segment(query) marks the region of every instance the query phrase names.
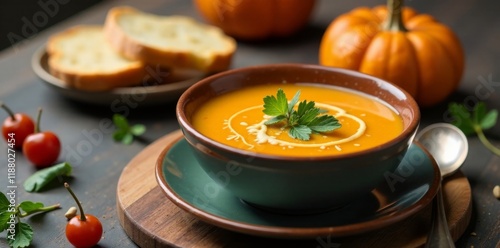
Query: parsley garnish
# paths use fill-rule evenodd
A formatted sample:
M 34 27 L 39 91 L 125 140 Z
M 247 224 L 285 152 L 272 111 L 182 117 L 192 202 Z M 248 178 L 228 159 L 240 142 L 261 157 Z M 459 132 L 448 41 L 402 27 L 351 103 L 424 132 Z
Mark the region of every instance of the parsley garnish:
M 451 124 L 453 124 L 463 131 L 465 135 L 470 135 L 476 133 L 478 137 L 485 147 L 495 154 L 500 156 L 500 149 L 494 146 L 486 137 L 483 130 L 491 129 L 496 123 L 498 115 L 498 110 L 493 110 L 487 111 L 485 102 L 480 102 L 475 105 L 471 112 L 463 105 L 456 103 L 451 103 L 448 109 L 450 113 L 454 119 Z
M 61 208 L 59 204 L 45 207 L 43 203 L 38 202 L 24 201 L 17 205 L 15 205 L 9 201 L 6 195 L 2 192 L 0 192 L 0 232 L 7 231 L 7 239 L 10 247 L 16 248 L 27 247 L 29 246 L 33 238 L 33 229 L 29 224 L 21 222 L 21 218 L 37 213 L 46 212 Z M 16 194 L 12 191 L 6 194 L 11 198 L 10 194 Z
M 303 140 L 309 140 L 312 133 L 320 133 L 332 131 L 341 127 L 341 125 L 335 117 L 330 115 L 320 115 L 327 112 L 316 107 L 315 106 L 315 102 L 305 100 L 299 103 L 296 110 L 294 107 L 299 101 L 300 89 L 295 95 L 289 103 L 283 90 L 279 89 L 276 96 L 266 96 L 264 99 L 264 108 L 263 112 L 267 115 L 274 116 L 263 124 L 267 125 L 271 125 L 283 122 L 285 123 L 285 128 L 289 128 L 288 135 L 293 138 Z

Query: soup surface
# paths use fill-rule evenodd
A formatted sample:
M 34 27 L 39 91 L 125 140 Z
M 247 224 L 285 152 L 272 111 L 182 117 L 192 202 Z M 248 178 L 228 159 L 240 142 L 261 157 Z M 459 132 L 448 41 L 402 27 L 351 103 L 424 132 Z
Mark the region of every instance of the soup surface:
M 337 87 L 328 87 L 302 83 L 290 84 L 279 84 L 257 85 L 221 95 L 205 103 L 193 114 L 192 119 L 193 126 L 201 133 L 212 139 L 224 144 L 237 148 L 264 154 L 302 157 L 339 155 L 359 151 L 377 146 L 391 140 L 400 134 L 403 129 L 403 123 L 401 117 L 385 103 L 372 97 L 362 93 Z M 263 98 L 270 95 L 276 95 L 278 89 L 283 89 L 289 101 L 300 90 L 300 100 L 314 101 L 316 106 L 337 118 L 342 127 L 333 131 L 325 133 L 313 133 L 308 141 L 291 138 L 288 134 L 288 130 L 282 125 L 264 125 L 265 121 L 271 118 L 263 113 Z

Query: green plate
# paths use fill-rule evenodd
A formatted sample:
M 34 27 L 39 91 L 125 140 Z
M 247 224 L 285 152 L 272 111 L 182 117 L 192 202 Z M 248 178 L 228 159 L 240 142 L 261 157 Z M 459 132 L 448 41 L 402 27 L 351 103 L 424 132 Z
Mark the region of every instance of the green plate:
M 289 215 L 269 212 L 254 207 L 245 203 L 220 186 L 205 173 L 196 161 L 186 140 L 182 138 L 168 147 L 162 154 L 156 171 L 157 181 L 169 199 L 178 206 L 202 220 L 216 226 L 237 232 L 261 236 L 288 238 L 312 238 L 329 235 L 333 237 L 337 237 L 361 233 L 381 228 L 402 220 L 414 214 L 429 204 L 435 195 L 439 187 L 440 175 L 436 162 L 418 143 L 413 143 L 403 161 L 395 172 L 386 172 L 386 181 L 369 194 L 360 196 L 358 200 L 340 208 L 319 214 L 299 215 Z

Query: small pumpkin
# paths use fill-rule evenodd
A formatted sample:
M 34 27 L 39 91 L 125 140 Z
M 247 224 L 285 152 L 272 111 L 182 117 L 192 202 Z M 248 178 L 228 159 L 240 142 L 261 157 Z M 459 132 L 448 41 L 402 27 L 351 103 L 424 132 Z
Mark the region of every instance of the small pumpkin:
M 378 6 L 373 8 L 361 7 L 339 16 L 327 27 L 321 41 L 319 51 L 319 63 L 323 65 L 352 69 L 384 79 L 401 87 L 410 93 L 423 108 L 435 105 L 443 101 L 458 88 L 464 69 L 464 53 L 461 43 L 453 31 L 448 27 L 440 23 L 430 15 L 417 13 L 413 8 L 403 7 L 403 0 L 388 0 L 387 6 Z
M 204 18 L 210 23 L 221 28 L 227 34 L 235 38 L 242 40 L 261 40 L 276 37 L 285 37 L 295 33 L 306 25 L 313 10 L 315 4 L 315 0 L 194 0 L 194 4 L 200 14 Z

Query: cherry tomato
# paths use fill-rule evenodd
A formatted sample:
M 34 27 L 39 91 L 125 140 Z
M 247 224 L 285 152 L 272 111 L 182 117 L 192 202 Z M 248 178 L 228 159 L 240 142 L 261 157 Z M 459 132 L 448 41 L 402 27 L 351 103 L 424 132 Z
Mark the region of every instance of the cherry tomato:
M 37 167 L 40 168 L 44 168 L 50 166 L 54 164 L 58 158 L 60 153 L 61 148 L 61 144 L 59 138 L 53 133 L 49 131 L 44 132 L 40 132 L 29 135 L 25 140 L 23 144 L 23 153 L 27 159 Z
M 0 106 L 10 115 L 4 121 L 2 127 L 2 133 L 5 140 L 9 143 L 13 144 L 14 148 L 18 149 L 22 148 L 23 143 L 26 137 L 34 132 L 35 126 L 33 121 L 28 115 L 21 113 L 13 113 L 4 103 L 0 102 Z
M 67 189 L 77 204 L 81 214 L 70 219 L 66 226 L 65 232 L 68 240 L 72 245 L 78 248 L 91 247 L 95 246 L 100 240 L 103 232 L 102 225 L 98 218 L 92 215 L 84 213 L 82 206 L 80 202 L 70 187 L 68 183 L 64 183 L 65 188 Z
M 44 168 L 50 166 L 58 159 L 61 149 L 61 144 L 59 139 L 55 133 L 48 131 L 43 132 L 39 132 L 40 120 L 42 110 L 40 108 L 38 112 L 37 122 L 33 134 L 28 135 L 24 141 L 22 149 L 25 156 L 29 161 L 39 168 Z
M 82 247 L 92 247 L 96 245 L 100 241 L 103 231 L 101 222 L 94 216 L 89 214 L 85 214 L 85 220 L 82 220 L 80 214 L 74 217 L 67 223 L 65 231 L 68 241 L 74 246 L 79 248 Z

